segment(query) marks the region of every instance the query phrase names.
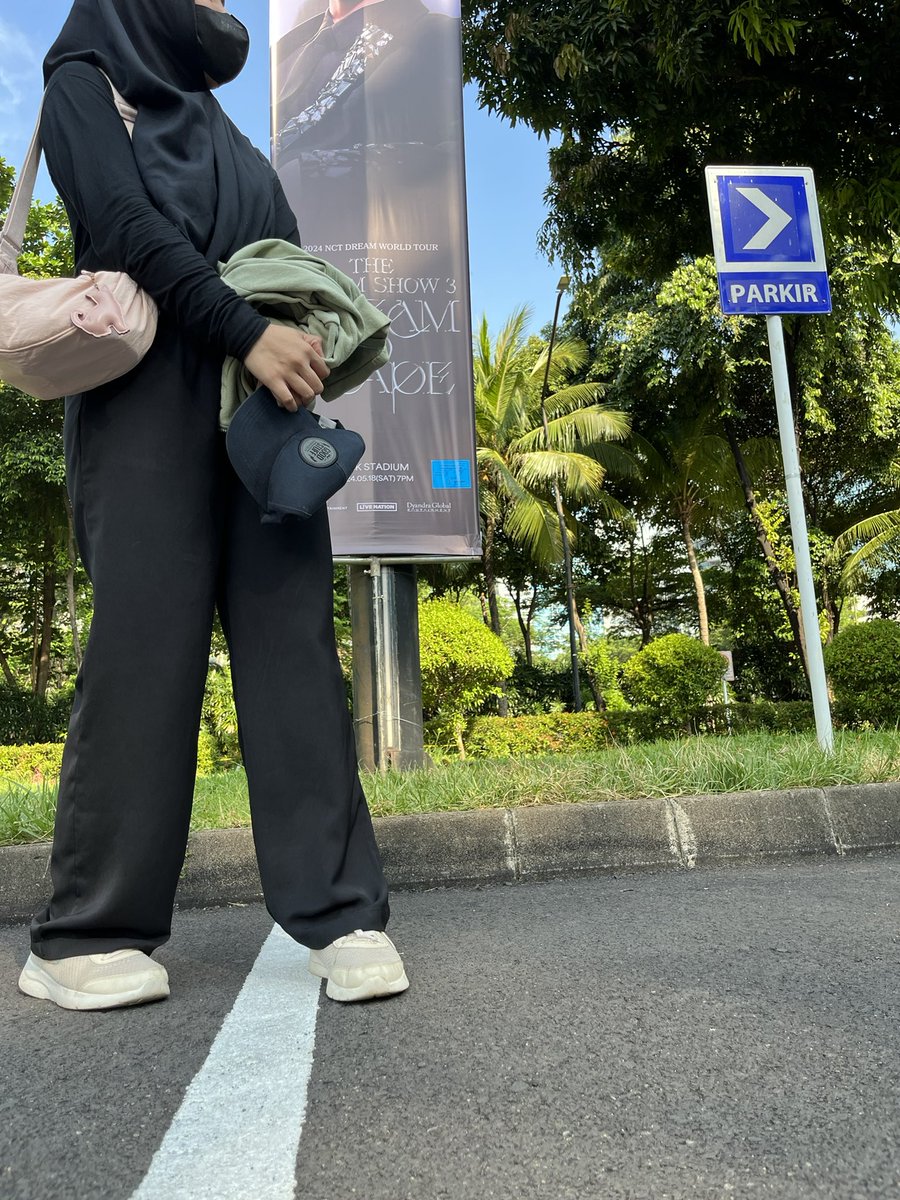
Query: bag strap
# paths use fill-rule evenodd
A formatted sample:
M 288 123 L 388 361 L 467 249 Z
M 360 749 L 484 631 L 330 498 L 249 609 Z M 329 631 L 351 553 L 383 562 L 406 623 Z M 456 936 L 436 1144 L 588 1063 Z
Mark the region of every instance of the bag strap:
M 39 131 L 43 100 L 22 169 L 17 181 L 3 228 L 0 232 L 0 274 L 18 274 L 17 260 L 21 253 L 41 155 Z
M 18 259 L 21 255 L 41 157 L 40 125 L 43 102 L 42 96 L 34 131 L 13 194 L 4 224 L 0 232 L 0 274 L 18 274 Z M 111 89 L 116 106 L 131 138 L 137 111 L 116 89 L 105 72 L 100 71 Z

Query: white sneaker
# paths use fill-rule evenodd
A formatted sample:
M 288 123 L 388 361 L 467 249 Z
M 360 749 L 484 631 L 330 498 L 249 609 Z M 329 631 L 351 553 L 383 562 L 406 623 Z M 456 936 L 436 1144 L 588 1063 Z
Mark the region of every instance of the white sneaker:
M 71 957 L 58 960 L 46 960 L 30 954 L 18 982 L 19 989 L 27 995 L 52 1001 L 62 1008 L 73 1010 L 95 1010 L 134 1005 L 164 998 L 170 994 L 167 971 L 144 953 L 134 949 L 122 949 L 111 952 Z
M 352 933 L 340 937 L 322 950 L 310 949 L 308 970 L 314 975 L 327 980 L 326 996 L 337 1001 L 357 1001 L 395 994 L 406 990 L 409 986 L 402 960 L 390 938 L 384 932 L 356 930 Z

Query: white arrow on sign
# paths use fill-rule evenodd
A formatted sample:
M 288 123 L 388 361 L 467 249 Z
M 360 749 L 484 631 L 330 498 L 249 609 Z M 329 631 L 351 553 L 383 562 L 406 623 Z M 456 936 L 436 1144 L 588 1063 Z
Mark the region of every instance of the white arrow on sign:
M 760 229 L 744 246 L 744 250 L 754 251 L 767 249 L 778 236 L 791 222 L 793 218 L 781 208 L 759 188 L 751 187 L 737 187 L 735 190 L 742 195 L 762 212 L 768 219 Z

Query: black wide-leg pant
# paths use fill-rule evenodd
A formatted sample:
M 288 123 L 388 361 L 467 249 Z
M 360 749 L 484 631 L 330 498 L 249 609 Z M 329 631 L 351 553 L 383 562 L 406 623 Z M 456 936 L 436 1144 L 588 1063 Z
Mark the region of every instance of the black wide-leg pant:
M 258 508 L 229 466 L 218 418 L 220 360 L 158 343 L 127 388 L 110 385 L 67 401 L 65 428 L 67 476 L 80 550 L 94 587 L 94 613 L 63 759 L 52 861 L 52 900 L 32 923 L 32 949 L 48 959 L 134 947 L 149 953 L 169 938 L 174 896 L 186 849 L 196 765 L 197 739 L 214 610 L 218 608 L 229 647 L 243 756 L 249 784 L 253 832 L 267 909 L 295 940 L 318 949 L 355 928 L 384 929 L 389 913 L 386 885 L 358 770 L 354 735 L 335 644 L 332 551 L 326 510 L 308 520 L 262 525 Z

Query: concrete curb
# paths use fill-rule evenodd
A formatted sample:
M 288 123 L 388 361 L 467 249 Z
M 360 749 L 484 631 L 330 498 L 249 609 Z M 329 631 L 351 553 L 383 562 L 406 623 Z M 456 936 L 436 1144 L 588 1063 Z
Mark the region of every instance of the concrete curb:
M 796 855 L 836 855 L 900 847 L 900 782 L 859 786 L 737 793 L 668 799 L 556 805 L 386 817 L 374 822 L 389 882 L 395 890 L 547 879 L 578 874 L 664 867 L 690 869 L 706 864 Z M 192 833 L 176 901 L 183 909 L 262 900 L 251 832 L 244 829 Z M 0 848 L 0 922 L 25 922 L 45 902 L 49 889 L 49 843 Z

